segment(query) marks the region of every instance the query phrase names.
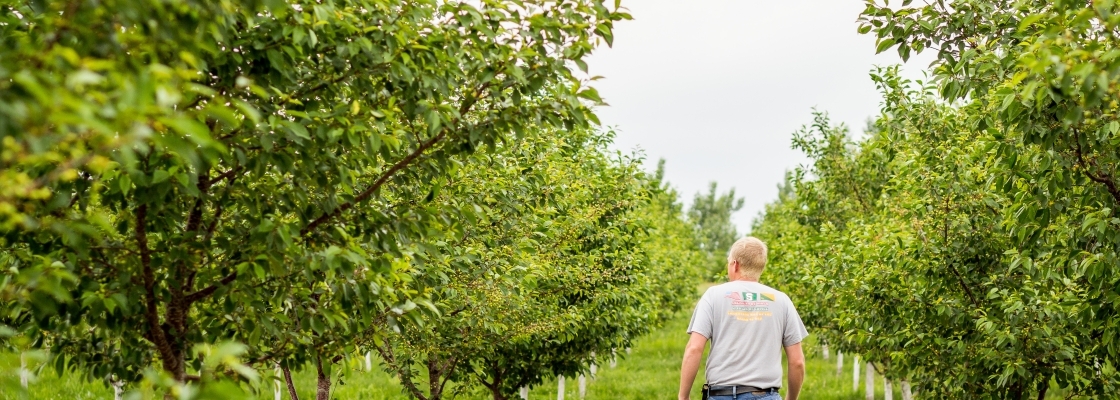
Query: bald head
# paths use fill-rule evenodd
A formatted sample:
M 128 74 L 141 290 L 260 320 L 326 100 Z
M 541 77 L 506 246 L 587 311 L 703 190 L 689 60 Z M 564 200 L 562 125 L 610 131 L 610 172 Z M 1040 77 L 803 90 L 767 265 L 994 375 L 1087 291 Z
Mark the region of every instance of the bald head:
M 732 262 L 738 263 L 738 273 L 740 279 L 757 280 L 759 279 L 766 265 L 767 259 L 767 248 L 764 242 L 757 238 L 753 237 L 745 237 L 735 242 L 730 249 L 728 258 L 729 266 L 729 273 L 734 273 Z

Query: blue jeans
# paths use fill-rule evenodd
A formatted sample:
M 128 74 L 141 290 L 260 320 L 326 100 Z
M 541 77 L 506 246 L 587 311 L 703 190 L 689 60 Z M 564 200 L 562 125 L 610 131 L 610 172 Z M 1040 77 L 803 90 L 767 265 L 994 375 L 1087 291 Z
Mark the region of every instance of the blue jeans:
M 716 396 L 712 396 L 708 399 L 713 400 L 783 400 L 780 394 L 775 392 L 775 393 L 756 395 L 749 393 L 741 393 L 734 397 L 730 395 Z

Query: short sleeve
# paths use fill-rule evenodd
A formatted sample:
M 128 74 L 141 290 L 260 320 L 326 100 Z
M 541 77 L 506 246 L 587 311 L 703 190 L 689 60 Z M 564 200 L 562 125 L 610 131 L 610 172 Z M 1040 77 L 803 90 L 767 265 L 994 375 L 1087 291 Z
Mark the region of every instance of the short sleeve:
M 695 309 L 688 327 L 686 333 L 698 333 L 710 339 L 712 338 L 712 307 L 707 293 L 704 294 L 698 302 Z
M 785 323 L 783 329 L 783 347 L 791 346 L 799 343 L 808 336 L 808 332 L 803 322 L 791 300 L 790 301 L 787 296 L 786 301 L 790 311 L 786 313 Z

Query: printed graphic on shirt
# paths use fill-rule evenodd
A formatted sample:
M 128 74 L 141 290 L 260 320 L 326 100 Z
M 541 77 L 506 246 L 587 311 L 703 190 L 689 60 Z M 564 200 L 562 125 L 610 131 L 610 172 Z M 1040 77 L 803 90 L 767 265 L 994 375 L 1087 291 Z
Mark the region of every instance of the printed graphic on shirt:
M 772 316 L 771 307 L 777 296 L 773 293 L 737 292 L 725 292 L 725 299 L 731 300 L 731 305 L 728 315 L 733 317 L 740 321 L 759 321 Z

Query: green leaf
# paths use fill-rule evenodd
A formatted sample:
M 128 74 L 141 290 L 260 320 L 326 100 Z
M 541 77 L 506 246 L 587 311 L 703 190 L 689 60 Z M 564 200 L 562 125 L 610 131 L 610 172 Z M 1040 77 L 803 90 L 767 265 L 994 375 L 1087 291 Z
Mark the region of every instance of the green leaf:
M 151 183 L 156 184 L 161 183 L 169 179 L 171 176 L 167 171 L 163 170 L 156 170 L 153 175 Z
M 1032 14 L 1022 19 L 1018 27 L 1018 32 L 1023 32 L 1031 25 L 1037 22 L 1046 16 L 1043 14 Z
M 127 174 L 121 174 L 118 178 L 118 186 L 123 196 L 128 194 L 132 187 L 132 182 L 130 176 Z
M 879 42 L 876 49 L 876 54 L 882 53 L 884 51 L 888 49 L 896 43 L 894 39 L 888 38 L 889 39 L 884 39 Z
M 312 139 L 307 129 L 301 124 L 295 122 L 287 121 L 283 121 L 283 124 L 291 134 L 300 139 L 308 140 Z

